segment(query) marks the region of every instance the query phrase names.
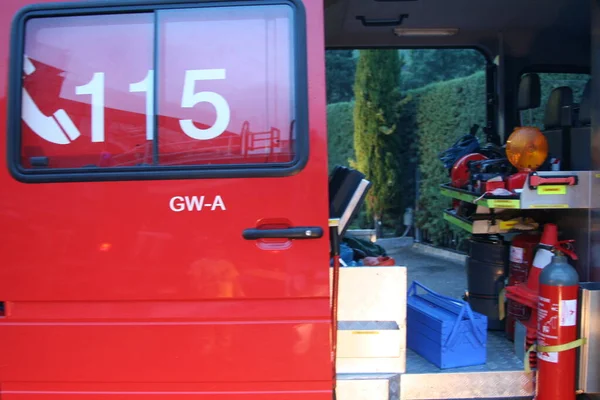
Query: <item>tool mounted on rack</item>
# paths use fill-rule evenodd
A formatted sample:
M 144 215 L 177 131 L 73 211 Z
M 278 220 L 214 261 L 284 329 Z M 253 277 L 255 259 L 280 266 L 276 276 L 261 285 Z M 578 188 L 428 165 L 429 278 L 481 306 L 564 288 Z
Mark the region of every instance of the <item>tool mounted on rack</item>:
M 497 159 L 491 159 L 469 162 L 470 184 L 470 190 L 476 193 L 483 193 L 490 192 L 499 188 L 505 189 L 504 179 L 514 172 L 514 168 L 506 158 L 499 158 Z
M 479 125 L 476 124 L 471 127 L 470 132 L 459 139 L 448 149 L 440 153 L 439 158 L 443 164 L 444 168 L 448 170 L 449 175 L 451 175 L 453 167 L 459 159 L 469 154 L 478 153 L 480 149 L 480 145 L 476 135 Z
M 485 156 L 479 153 L 471 153 L 462 157 L 456 161 L 452 168 L 450 173 L 452 186 L 459 188 L 467 188 L 471 180 L 471 172 L 473 164 L 483 162 L 489 160 Z
M 578 184 L 578 175 L 566 175 L 562 174 L 541 176 L 535 172 L 532 172 L 529 176 L 529 188 L 533 190 L 540 186 L 574 186 Z
M 506 147 L 497 145 L 490 143 L 480 147 L 479 153 L 483 154 L 485 156 L 490 159 L 501 159 L 506 158 L 505 148 Z

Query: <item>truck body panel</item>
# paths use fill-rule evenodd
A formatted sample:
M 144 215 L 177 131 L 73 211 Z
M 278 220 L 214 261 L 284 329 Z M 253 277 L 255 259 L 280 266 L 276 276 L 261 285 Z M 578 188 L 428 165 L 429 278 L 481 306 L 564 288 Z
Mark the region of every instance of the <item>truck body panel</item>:
M 2 5 L 0 120 L 8 122 L 7 140 L 0 141 L 3 166 L 0 175 L 4 193 L 0 201 L 2 251 L 5 255 L 0 272 L 0 299 L 6 308 L 0 321 L 1 397 L 9 399 L 49 398 L 113 399 L 152 394 L 154 398 L 328 398 L 331 391 L 330 318 L 327 224 L 328 204 L 326 196 L 317 196 L 327 185 L 322 13 L 319 2 L 237 3 L 215 7 L 196 2 L 163 2 L 169 10 L 128 2 L 82 2 L 47 8 L 43 2 L 9 0 Z M 247 229 L 300 227 L 320 227 L 325 234 L 312 240 L 267 239 L 249 240 L 242 236 Z M 7 102 L 9 72 L 23 77 L 21 116 Z M 307 85 L 298 85 L 302 70 L 312 77 Z M 13 70 L 22 54 L 22 72 Z M 20 18 L 23 31 L 15 36 Z M 31 4 L 25 15 L 16 13 Z

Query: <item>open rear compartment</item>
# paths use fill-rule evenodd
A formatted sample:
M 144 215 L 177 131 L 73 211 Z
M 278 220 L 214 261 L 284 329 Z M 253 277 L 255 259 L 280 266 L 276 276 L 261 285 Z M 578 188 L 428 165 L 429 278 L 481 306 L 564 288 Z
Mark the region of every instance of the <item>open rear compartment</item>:
M 381 340 L 374 355 L 364 350 L 364 358 L 401 358 L 405 361 L 378 367 L 371 359 L 362 374 L 357 360 L 339 379 L 373 379 L 381 382 L 389 399 L 532 398 L 535 390 L 534 374 L 526 368 L 526 349 L 531 346 L 532 310 L 517 301 L 506 287 L 527 284 L 536 250 L 546 226 L 557 226 L 557 240 L 571 239 L 578 259 L 569 261 L 577 270 L 581 282 L 600 282 L 600 258 L 592 251 L 598 202 L 600 158 L 595 156 L 593 133 L 595 94 L 592 59 L 593 38 L 591 27 L 599 8 L 584 0 L 478 2 L 469 0 L 445 1 L 325 0 L 329 157 L 330 171 L 340 165 L 362 171 L 371 182 L 368 194 L 345 234 L 346 265 L 341 272 L 339 307 L 347 318 L 373 322 L 370 327 L 338 328 L 344 330 L 385 332 L 384 319 L 400 321 L 400 337 Z M 460 353 L 448 356 L 445 367 L 433 360 L 445 351 L 440 344 L 449 335 L 431 326 L 431 317 L 415 316 L 414 290 L 433 296 L 434 308 L 461 307 L 462 299 L 474 313 L 485 316 L 485 322 L 471 327 L 485 331 L 483 348 L 471 331 L 452 337 L 465 342 Z M 519 127 L 535 127 L 547 145 L 542 162 L 529 170 L 519 166 L 512 155 L 518 153 L 518 137 L 532 133 Z M 377 170 L 375 153 L 382 158 L 390 157 L 394 175 Z M 382 283 L 389 272 L 388 281 L 396 280 L 398 296 Z M 376 196 L 385 196 L 388 202 L 377 215 Z M 577 388 L 591 394 L 589 381 L 579 379 Z M 382 311 L 386 304 L 396 304 L 405 311 Z M 373 268 L 374 281 L 357 271 Z M 512 148 L 507 151 L 507 140 L 514 132 Z M 385 352 L 383 342 L 398 347 Z M 379 290 L 379 298 L 371 301 L 366 299 Z M 369 141 L 366 136 L 388 135 Z M 535 371 L 535 352 L 531 364 Z

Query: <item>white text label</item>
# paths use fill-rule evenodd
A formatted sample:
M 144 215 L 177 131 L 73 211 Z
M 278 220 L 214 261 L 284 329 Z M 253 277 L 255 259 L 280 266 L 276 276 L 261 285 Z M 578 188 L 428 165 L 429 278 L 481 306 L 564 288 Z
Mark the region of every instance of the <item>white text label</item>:
M 205 196 L 175 196 L 170 199 L 169 205 L 171 210 L 175 212 L 190 211 L 200 211 L 207 210 L 211 211 L 220 210 L 226 210 L 224 202 L 220 195 L 217 195 L 213 198 L 208 198 Z

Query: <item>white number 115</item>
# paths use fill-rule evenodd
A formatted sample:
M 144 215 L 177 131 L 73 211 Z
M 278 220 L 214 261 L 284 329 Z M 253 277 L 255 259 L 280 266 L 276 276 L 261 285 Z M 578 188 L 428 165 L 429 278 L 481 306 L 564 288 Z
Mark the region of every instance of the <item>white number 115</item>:
M 182 108 L 192 108 L 199 103 L 204 102 L 212 104 L 216 112 L 216 119 L 213 125 L 205 129 L 197 128 L 191 119 L 182 120 L 178 121 L 184 133 L 193 139 L 202 140 L 209 140 L 217 137 L 225 131 L 230 121 L 230 107 L 225 98 L 219 94 L 209 91 L 195 92 L 196 81 L 221 80 L 226 78 L 225 69 L 204 69 L 200 70 L 186 70 L 181 103 Z M 94 73 L 92 80 L 86 84 L 76 87 L 76 95 L 91 95 L 91 134 L 92 142 L 104 142 L 105 138 L 104 118 L 105 100 L 104 96 L 105 88 L 104 72 Z M 130 84 L 129 91 L 133 93 L 146 93 L 145 113 L 146 117 L 146 138 L 151 141 L 154 137 L 154 70 L 149 70 L 147 75 L 142 81 Z

